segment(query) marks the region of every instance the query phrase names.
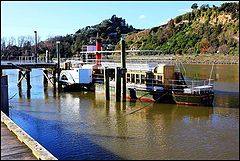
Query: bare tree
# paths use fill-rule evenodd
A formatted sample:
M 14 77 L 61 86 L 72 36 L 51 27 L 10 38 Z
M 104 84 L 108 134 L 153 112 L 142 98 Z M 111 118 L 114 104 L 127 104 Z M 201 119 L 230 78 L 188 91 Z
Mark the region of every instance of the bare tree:
M 10 37 L 8 41 L 8 46 L 11 46 L 16 45 L 16 39 L 14 37 Z
M 34 40 L 34 36 L 32 36 L 28 35 L 27 37 L 27 41 L 29 41 L 31 45 L 32 46 L 33 46 L 35 41 Z
M 4 51 L 6 48 L 6 44 L 7 38 L 6 37 L 2 37 L 1 40 L 1 51 Z
M 18 39 L 18 47 L 23 47 L 24 42 L 26 41 L 26 37 L 24 36 L 19 36 Z

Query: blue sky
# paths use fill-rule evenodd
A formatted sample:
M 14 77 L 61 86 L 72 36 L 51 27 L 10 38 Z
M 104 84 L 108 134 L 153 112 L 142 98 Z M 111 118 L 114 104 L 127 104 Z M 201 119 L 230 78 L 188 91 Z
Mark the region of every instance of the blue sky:
M 126 20 L 127 23 L 135 28 L 144 29 L 155 27 L 163 24 L 172 18 L 185 13 L 191 11 L 191 6 L 193 3 L 197 3 L 199 7 L 203 4 L 209 4 L 211 8 L 214 5 L 219 6 L 223 3 L 228 1 L 51 1 L 38 1 L 40 2 L 32 1 L 1 1 L 1 37 L 8 37 L 28 36 L 26 35 L 34 36 L 35 29 L 40 37 L 40 40 L 44 40 L 49 37 L 59 35 L 64 36 L 67 34 L 74 34 L 79 29 L 98 24 L 103 20 L 111 18 L 114 13 L 117 17 L 121 17 Z

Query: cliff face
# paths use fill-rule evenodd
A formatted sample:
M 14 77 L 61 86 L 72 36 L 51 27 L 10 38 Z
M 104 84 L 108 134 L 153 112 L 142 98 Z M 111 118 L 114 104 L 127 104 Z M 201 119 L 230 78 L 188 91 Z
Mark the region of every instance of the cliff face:
M 167 24 L 150 29 L 134 33 L 129 33 L 126 37 L 126 43 L 128 49 L 152 49 L 161 50 L 167 54 L 188 54 L 211 53 L 235 54 L 239 54 L 239 3 L 224 3 L 219 7 L 215 7 L 210 8 L 208 5 L 202 6 L 198 9 L 193 9 L 192 12 L 189 12 L 183 15 L 178 16 L 170 20 Z M 118 44 L 116 48 L 120 48 Z

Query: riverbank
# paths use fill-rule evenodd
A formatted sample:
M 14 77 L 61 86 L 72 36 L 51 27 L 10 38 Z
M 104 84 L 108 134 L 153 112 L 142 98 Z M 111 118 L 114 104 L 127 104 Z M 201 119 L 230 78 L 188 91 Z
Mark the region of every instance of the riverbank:
M 186 64 L 235 64 L 239 64 L 239 55 L 234 55 L 214 54 L 200 54 L 198 55 L 127 55 L 126 57 L 126 61 L 129 62 L 137 62 L 141 63 L 158 62 L 180 62 Z M 103 61 L 112 61 L 120 62 L 121 60 L 121 56 L 119 55 L 103 55 L 102 60 L 103 58 Z M 61 58 L 61 61 L 66 61 L 67 59 L 72 60 L 80 61 L 82 59 L 79 57 L 75 57 L 73 58 Z M 45 60 L 45 57 L 39 57 L 38 60 L 42 62 L 46 61 Z M 4 61 L 18 61 L 21 59 L 17 58 L 14 58 L 16 59 L 8 60 L 1 60 Z M 21 61 L 25 61 L 26 58 L 22 58 Z M 92 63 L 96 59 L 91 59 Z M 32 60 L 27 60 L 27 62 L 34 61 Z M 57 58 L 52 58 L 56 60 L 57 62 Z
M 168 61 L 173 61 L 180 62 L 186 64 L 226 64 L 239 64 L 239 55 L 233 55 L 215 54 L 201 54 L 199 55 L 147 55 L 141 56 L 133 55 L 135 56 L 128 55 L 127 58 L 128 61 Z

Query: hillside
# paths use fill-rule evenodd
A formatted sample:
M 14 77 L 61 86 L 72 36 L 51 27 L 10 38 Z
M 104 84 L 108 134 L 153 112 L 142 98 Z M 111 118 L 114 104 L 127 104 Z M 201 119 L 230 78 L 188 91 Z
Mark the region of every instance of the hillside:
M 84 45 L 95 45 L 96 37 L 102 38 L 103 50 L 120 50 L 120 39 L 122 35 L 125 35 L 126 45 L 127 49 L 150 49 L 161 50 L 163 54 L 186 55 L 213 54 L 224 54 L 239 55 L 239 3 L 233 2 L 235 3 L 225 3 L 218 7 L 214 6 L 210 7 L 206 4 L 199 7 L 195 2 L 191 7 L 192 11 L 182 15 L 172 18 L 167 24 L 144 30 L 137 29 L 130 25 L 122 18 L 115 15 L 108 19 L 104 20 L 98 24 L 91 26 L 87 26 L 78 30 L 73 34 L 62 36 L 49 37 L 46 41 L 41 41 L 38 45 L 37 53 L 44 55 L 47 49 L 51 57 L 56 57 L 56 40 L 61 42 L 60 51 L 61 49 L 61 57 L 71 57 L 82 51 Z M 34 52 L 34 40 L 22 36 L 20 45 L 17 46 L 11 38 L 8 42 L 1 38 L 1 58 L 9 60 L 18 56 L 27 56 Z M 147 53 L 151 55 L 155 53 Z
M 193 10 L 183 15 L 178 16 L 170 20 L 167 24 L 150 29 L 126 35 L 126 43 L 128 49 L 151 49 L 162 50 L 164 54 L 189 54 L 212 53 L 235 54 L 239 54 L 239 3 L 225 3 L 218 7 L 215 6 L 211 7 L 207 5 L 202 5 L 198 10 L 197 4 L 192 6 Z M 116 49 L 120 48 L 119 43 Z
M 95 44 L 95 41 L 97 36 L 102 39 L 103 46 L 104 50 L 114 50 L 115 45 L 119 42 L 122 34 L 127 34 L 132 32 L 136 32 L 140 31 L 139 29 L 135 29 L 132 25 L 128 25 L 125 20 L 120 17 L 115 16 L 114 14 L 111 18 L 104 20 L 100 23 L 96 25 L 92 26 L 88 26 L 84 28 L 78 30 L 74 35 L 74 42 L 72 48 L 72 52 L 74 53 L 82 50 L 82 46 L 85 45 Z

